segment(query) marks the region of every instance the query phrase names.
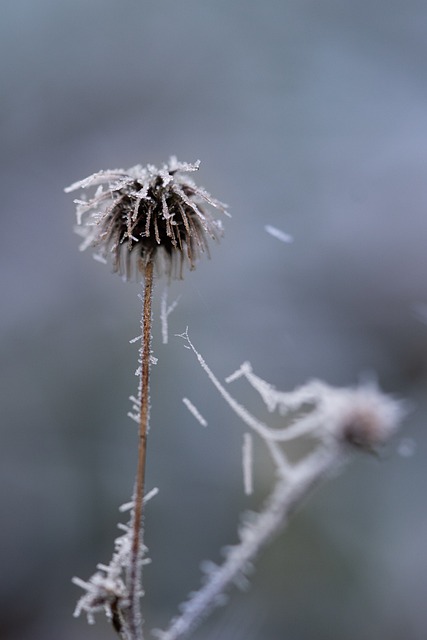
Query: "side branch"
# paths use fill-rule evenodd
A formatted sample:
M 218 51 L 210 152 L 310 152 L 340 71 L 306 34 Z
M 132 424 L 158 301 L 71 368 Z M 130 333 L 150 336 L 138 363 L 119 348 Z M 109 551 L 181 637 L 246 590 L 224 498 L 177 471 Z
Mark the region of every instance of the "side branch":
M 293 512 L 314 489 L 346 462 L 352 450 L 374 451 L 394 434 L 404 413 L 402 404 L 383 394 L 373 386 L 339 389 L 318 381 L 313 381 L 291 392 L 279 392 L 273 387 L 253 374 L 249 363 L 245 363 L 238 371 L 226 380 L 230 382 L 243 375 L 259 393 L 270 411 L 278 409 L 283 416 L 294 411 L 293 423 L 281 428 L 272 428 L 257 419 L 228 392 L 193 345 L 186 330 L 181 336 L 186 342 L 185 346 L 193 351 L 200 365 L 220 394 L 234 412 L 266 446 L 275 467 L 275 482 L 269 498 L 260 512 L 246 515 L 239 529 L 239 542 L 225 550 L 225 559 L 221 566 L 203 562 L 202 570 L 205 574 L 200 589 L 192 593 L 187 601 L 180 606 L 181 614 L 172 619 L 167 630 L 155 632 L 160 640 L 177 640 L 192 631 L 214 608 L 223 603 L 224 594 L 232 584 L 245 586 L 251 565 L 265 545 L 284 528 Z M 285 441 L 303 439 L 309 433 L 314 447 L 300 460 L 291 464 L 282 445 Z M 244 466 L 248 466 L 246 459 L 252 457 L 245 448 Z
M 191 632 L 216 607 L 222 604 L 225 591 L 233 584 L 244 588 L 248 581 L 246 575 L 251 569 L 252 563 L 266 544 L 284 528 L 289 517 L 302 500 L 343 462 L 343 451 L 337 447 L 332 450 L 322 449 L 315 454 L 298 469 L 290 482 L 282 478 L 278 480 L 263 510 L 258 513 L 251 513 L 249 518 L 241 527 L 239 531 L 240 542 L 228 548 L 226 558 L 223 564 L 217 567 L 212 563 L 206 563 L 207 571 L 203 586 L 186 602 L 181 605 L 182 614 L 172 620 L 168 629 L 164 631 L 156 630 L 156 634 L 159 640 L 177 640 Z

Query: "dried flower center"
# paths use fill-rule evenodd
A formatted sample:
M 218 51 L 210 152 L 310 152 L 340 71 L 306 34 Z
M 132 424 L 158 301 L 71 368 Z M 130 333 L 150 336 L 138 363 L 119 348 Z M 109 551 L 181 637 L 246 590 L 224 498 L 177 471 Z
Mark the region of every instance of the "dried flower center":
M 101 172 L 71 186 L 69 190 L 107 183 L 108 188 L 99 187 L 92 199 L 88 201 L 77 201 L 80 228 L 79 233 L 85 238 L 82 249 L 92 246 L 97 248 L 98 256 L 105 259 L 112 254 L 114 270 L 129 276 L 132 270 L 133 256 L 140 271 L 149 259 L 158 262 L 157 257 L 162 255 L 166 258 L 159 270 L 181 278 L 184 261 L 193 269 L 200 254 L 208 252 L 207 236 L 217 240 L 220 235 L 221 228 L 205 209 L 205 203 L 226 213 L 226 207 L 211 197 L 204 189 L 198 187 L 184 174 L 198 169 L 199 164 L 179 163 L 174 157 L 160 171 L 152 166 L 146 168 L 134 167 L 125 172 L 121 170 Z

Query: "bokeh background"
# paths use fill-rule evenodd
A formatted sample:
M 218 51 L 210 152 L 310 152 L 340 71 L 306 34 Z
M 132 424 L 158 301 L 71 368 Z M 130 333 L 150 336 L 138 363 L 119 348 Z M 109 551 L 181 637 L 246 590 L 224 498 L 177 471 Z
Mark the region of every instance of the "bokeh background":
M 150 0 L 3 0 L 0 19 L 1 119 L 1 415 L 0 640 L 97 640 L 115 637 L 101 616 L 93 628 L 71 616 L 79 590 L 69 582 L 73 574 L 85 578 L 110 557 L 120 506 L 130 495 L 136 456 L 134 424 L 126 418 L 129 395 L 135 391 L 136 346 L 128 343 L 139 332 L 139 284 L 126 284 L 77 248 L 72 200 L 63 187 L 99 169 L 163 162 L 172 154 L 185 161 L 202 160 L 198 182 L 231 207 L 224 240 L 196 270 L 171 286 L 170 299 L 182 296 L 170 320 L 170 345 L 160 344 L 159 282 L 155 304 L 154 351 L 159 361 L 153 372 L 148 487 L 159 486 L 160 493 L 147 510 L 147 539 L 153 561 L 145 575 L 147 628 L 164 625 L 184 596 L 199 583 L 199 563 L 206 558 L 218 561 L 220 547 L 235 540 L 239 511 L 257 507 L 267 493 L 271 472 L 261 451 L 256 459 L 256 495 L 243 497 L 240 455 L 243 427 L 222 403 L 182 341 L 172 336 L 188 327 L 193 341 L 216 373 L 223 378 L 249 359 L 258 375 L 285 390 L 316 376 L 336 385 L 356 384 L 362 375 L 375 376 L 386 391 L 408 400 L 412 409 L 401 435 L 377 460 L 357 456 L 348 470 L 319 491 L 259 560 L 249 593 L 238 593 L 194 635 L 201 640 L 378 640 L 421 640 L 427 636 L 426 389 L 427 341 L 427 4 L 419 0 L 263 0 Z M 239 381 L 234 394 L 260 417 L 268 418 L 256 396 Z M 187 395 L 210 423 L 204 430 L 181 403 Z M 269 223 L 294 236 L 294 244 L 284 244 L 264 232 Z

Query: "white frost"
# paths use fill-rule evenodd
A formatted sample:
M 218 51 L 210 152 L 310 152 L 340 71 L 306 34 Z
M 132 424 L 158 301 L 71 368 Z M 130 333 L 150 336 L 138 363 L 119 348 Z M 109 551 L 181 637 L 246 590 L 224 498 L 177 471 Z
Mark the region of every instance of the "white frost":
M 167 345 L 168 341 L 168 317 L 173 311 L 176 307 L 179 301 L 179 297 L 170 305 L 168 307 L 167 298 L 169 289 L 165 288 L 162 294 L 161 301 L 161 308 L 160 315 L 162 335 L 162 343 Z
M 184 397 L 182 400 L 185 405 L 192 414 L 198 421 L 203 427 L 207 427 L 208 424 L 206 420 L 188 398 Z
M 244 490 L 246 495 L 251 495 L 253 492 L 253 438 L 251 434 L 247 432 L 243 437 L 242 456 L 243 478 L 244 486 Z
M 281 230 L 271 225 L 265 225 L 265 231 L 277 239 L 285 243 L 293 243 L 294 239 L 290 234 L 288 234 Z

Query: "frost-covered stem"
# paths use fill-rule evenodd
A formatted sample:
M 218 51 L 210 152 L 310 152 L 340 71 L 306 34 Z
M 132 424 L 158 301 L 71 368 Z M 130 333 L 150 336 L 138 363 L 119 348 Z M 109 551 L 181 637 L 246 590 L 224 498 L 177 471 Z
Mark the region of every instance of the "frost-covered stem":
M 128 575 L 128 585 L 130 605 L 130 619 L 129 623 L 132 638 L 138 639 L 142 637 L 140 606 L 141 588 L 140 582 L 141 562 L 140 558 L 143 541 L 143 529 L 142 525 L 144 496 L 147 438 L 149 415 L 149 387 L 151 344 L 152 295 L 153 287 L 153 263 L 150 259 L 145 268 L 145 283 L 142 316 L 141 362 L 140 373 L 140 391 L 139 396 L 140 408 L 138 442 L 138 456 L 134 503 L 134 511 L 130 563 Z
M 292 479 L 279 478 L 262 512 L 253 515 L 253 521 L 245 525 L 240 532 L 241 543 L 229 548 L 226 559 L 222 565 L 211 572 L 202 588 L 184 605 L 182 615 L 175 619 L 167 630 L 158 633 L 159 640 L 177 640 L 188 633 L 221 602 L 221 596 L 233 581 L 240 582 L 245 581 L 244 572 L 250 568 L 250 564 L 270 540 L 286 525 L 288 518 L 305 497 L 339 466 L 346 460 L 343 447 L 336 445 L 329 448 L 323 447 L 315 452 L 293 470 Z

